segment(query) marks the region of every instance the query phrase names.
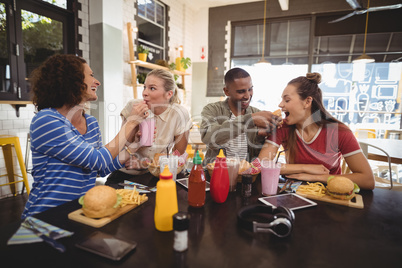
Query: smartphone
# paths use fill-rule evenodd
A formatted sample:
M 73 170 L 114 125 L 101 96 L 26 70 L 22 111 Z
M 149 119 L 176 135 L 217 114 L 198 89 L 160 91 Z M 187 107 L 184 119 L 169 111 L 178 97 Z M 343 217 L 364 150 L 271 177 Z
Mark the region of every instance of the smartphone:
M 176 182 L 180 184 L 186 188 L 188 189 L 188 178 L 183 178 L 181 179 L 177 179 Z M 206 182 L 206 191 L 209 191 L 210 189 L 210 184 L 207 180 Z
M 81 241 L 74 245 L 79 248 L 110 259 L 117 261 L 124 257 L 129 252 L 136 248 L 137 243 L 133 241 L 127 241 L 119 239 L 111 235 L 98 231 L 96 231 Z
M 287 194 L 283 194 L 265 197 L 260 197 L 259 200 L 260 201 L 265 204 L 271 206 L 275 208 L 279 206 L 286 207 L 292 210 L 295 210 L 309 207 L 318 205 L 314 202 L 308 199 L 294 193 L 289 193 Z

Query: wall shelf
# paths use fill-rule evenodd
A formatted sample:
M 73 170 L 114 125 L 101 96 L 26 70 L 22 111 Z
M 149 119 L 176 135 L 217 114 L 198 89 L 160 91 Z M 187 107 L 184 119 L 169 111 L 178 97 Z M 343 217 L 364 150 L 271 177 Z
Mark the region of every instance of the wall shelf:
M 185 88 L 185 81 L 184 76 L 188 75 L 192 75 L 190 73 L 184 72 L 177 70 L 171 70 L 167 67 L 147 62 L 142 61 L 135 59 L 134 53 L 133 34 L 132 36 L 133 29 L 131 23 L 127 23 L 127 28 L 129 47 L 129 51 L 130 59 L 129 63 L 131 67 L 131 78 L 132 80 L 131 85 L 133 89 L 134 100 L 135 99 L 137 99 L 137 86 L 140 84 L 137 84 L 137 73 L 136 68 L 137 66 L 149 69 L 162 69 L 167 70 L 173 73 L 174 74 L 181 76 L 183 85 Z

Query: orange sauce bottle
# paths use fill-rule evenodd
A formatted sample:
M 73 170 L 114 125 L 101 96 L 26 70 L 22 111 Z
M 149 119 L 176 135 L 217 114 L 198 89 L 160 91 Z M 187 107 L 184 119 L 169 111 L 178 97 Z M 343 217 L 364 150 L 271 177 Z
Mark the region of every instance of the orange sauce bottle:
M 157 230 L 165 232 L 173 230 L 173 215 L 178 212 L 178 205 L 177 198 L 176 185 L 172 178 L 172 174 L 169 170 L 168 166 L 166 165 L 163 171 L 160 175 L 160 179 L 157 184 L 154 218 L 155 226 Z

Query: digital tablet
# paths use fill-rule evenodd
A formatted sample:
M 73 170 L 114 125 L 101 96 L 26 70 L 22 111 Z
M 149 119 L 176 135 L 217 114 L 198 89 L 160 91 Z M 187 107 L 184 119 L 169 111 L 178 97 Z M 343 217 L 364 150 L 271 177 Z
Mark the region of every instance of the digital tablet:
M 136 247 L 137 243 L 132 241 L 125 241 L 117 238 L 111 235 L 98 231 L 96 231 L 88 237 L 83 240 L 75 245 L 77 247 L 82 249 L 104 257 L 117 261 L 119 260 Z
M 176 182 L 180 184 L 186 188 L 188 189 L 188 178 L 183 178 L 181 179 L 177 179 Z M 210 184 L 207 180 L 206 182 L 206 191 L 209 191 L 210 189 Z
M 318 205 L 314 202 L 308 199 L 294 193 L 289 193 L 287 194 L 276 195 L 272 196 L 258 198 L 260 199 L 258 200 L 265 204 L 271 206 L 275 208 L 279 206 L 281 206 L 286 207 L 292 210 L 295 210 L 309 207 Z

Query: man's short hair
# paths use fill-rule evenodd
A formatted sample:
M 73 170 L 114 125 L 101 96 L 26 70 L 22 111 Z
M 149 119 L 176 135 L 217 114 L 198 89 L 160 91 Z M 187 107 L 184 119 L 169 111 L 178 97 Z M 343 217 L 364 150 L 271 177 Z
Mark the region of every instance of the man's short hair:
M 225 85 L 232 82 L 236 79 L 242 78 L 246 78 L 250 76 L 250 74 L 246 71 L 244 69 L 238 68 L 232 68 L 225 74 L 224 79 Z

